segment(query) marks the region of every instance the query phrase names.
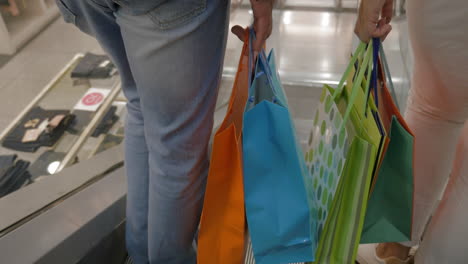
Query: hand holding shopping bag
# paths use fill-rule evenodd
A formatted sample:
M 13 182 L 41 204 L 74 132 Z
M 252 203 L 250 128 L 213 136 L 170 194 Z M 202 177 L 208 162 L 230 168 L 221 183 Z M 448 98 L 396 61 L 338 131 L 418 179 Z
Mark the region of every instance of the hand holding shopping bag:
M 249 33 L 247 29 L 237 72 L 226 116 L 222 124 L 214 136 L 210 166 L 198 241 L 198 264 L 239 264 L 243 262 L 245 243 L 245 234 L 246 230 L 245 219 L 242 155 L 242 134 L 243 114 L 248 94 L 249 78 L 251 73 L 249 66 Z
M 304 178 L 308 177 L 304 159 L 296 137 L 294 127 L 284 92 L 276 72 L 273 54 L 266 58 L 265 52 L 261 52 L 258 57 L 254 79 L 249 90 L 249 99 L 244 113 L 243 148 L 245 204 L 249 231 L 256 263 L 261 264 L 289 263 L 294 262 L 313 261 L 315 248 L 313 240 L 315 236 L 315 229 L 311 227 L 310 212 L 304 182 Z
M 315 263 L 354 263 L 362 229 L 371 179 L 378 163 L 379 151 L 384 137 L 378 125 L 379 119 L 371 100 L 366 104 L 366 94 L 362 87 L 365 82 L 364 75 L 370 76 L 372 64 L 372 43 L 366 48 L 365 44 L 361 43 L 352 58 L 336 90 L 326 85 L 322 93 L 320 104 L 315 115 L 314 125 L 306 158 L 311 177 L 307 182 L 310 203 L 315 200 L 316 206 L 311 208 L 318 227 L 319 244 Z M 363 55 L 362 63 L 355 75 L 352 71 L 354 63 Z M 343 85 L 347 79 L 347 86 Z

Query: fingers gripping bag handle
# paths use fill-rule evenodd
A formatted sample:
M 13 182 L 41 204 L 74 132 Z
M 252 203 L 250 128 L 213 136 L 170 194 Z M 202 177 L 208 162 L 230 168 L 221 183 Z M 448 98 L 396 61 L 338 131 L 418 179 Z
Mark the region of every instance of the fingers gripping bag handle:
M 253 46 L 253 41 L 257 38 L 253 27 L 250 27 L 250 41 L 249 45 L 250 51 L 249 67 L 252 69 L 255 62 L 255 69 L 250 77 L 249 85 L 249 103 L 255 102 L 256 92 L 253 85 L 252 85 L 256 78 L 264 75 L 273 94 L 273 98 L 270 98 L 273 103 L 277 103 L 278 94 L 277 94 L 275 82 L 273 78 L 273 73 L 270 68 L 269 64 L 264 48 L 259 52 L 257 58 L 252 57 L 254 53 Z

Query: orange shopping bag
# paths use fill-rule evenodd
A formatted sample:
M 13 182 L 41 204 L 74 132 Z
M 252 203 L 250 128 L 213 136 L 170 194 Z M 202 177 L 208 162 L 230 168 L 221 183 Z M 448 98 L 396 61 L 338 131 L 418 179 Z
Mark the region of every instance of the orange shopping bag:
M 245 217 L 243 181 L 242 154 L 242 144 L 241 137 L 244 108 L 248 97 L 249 65 L 248 30 L 247 30 L 236 76 L 226 116 L 222 124 L 215 135 L 212 147 L 211 162 L 208 177 L 203 210 L 201 219 L 198 243 L 198 264 L 239 264 L 243 262 L 245 245 L 246 222 Z

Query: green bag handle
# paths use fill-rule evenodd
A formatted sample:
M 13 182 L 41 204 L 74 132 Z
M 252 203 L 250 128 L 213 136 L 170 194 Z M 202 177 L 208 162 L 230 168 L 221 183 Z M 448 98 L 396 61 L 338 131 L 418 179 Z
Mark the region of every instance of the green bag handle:
M 339 95 L 341 95 L 344 87 L 344 82 L 345 82 L 355 63 L 360 55 L 364 52 L 366 44 L 362 42 L 361 42 L 354 53 L 345 71 L 345 72 L 340 81 L 337 88 L 335 90 L 332 97 L 332 101 L 336 101 L 335 100 Z
M 371 83 L 374 83 L 371 80 L 371 76 L 373 71 L 371 71 L 373 64 L 372 59 L 371 61 L 368 70 L 366 78 L 367 81 L 366 85 L 365 94 L 367 98 L 366 99 L 364 102 L 364 106 L 362 107 L 364 116 L 367 116 L 367 108 L 369 104 L 370 100 L 371 101 L 369 97 L 370 97 L 370 89 Z M 372 108 L 376 108 L 376 105 L 375 107 L 373 103 L 372 105 Z
M 353 82 L 352 91 L 350 97 L 348 101 L 348 105 L 343 118 L 343 121 L 339 130 L 343 129 L 348 120 L 350 114 L 353 108 L 362 82 L 364 78 L 365 71 L 371 72 L 372 66 L 372 60 L 371 60 L 373 52 L 373 48 L 372 41 L 370 41 L 365 52 L 363 63 L 358 72 L 356 80 Z M 335 91 L 333 96 L 332 101 L 342 92 L 344 81 L 350 73 L 351 67 L 354 67 L 354 64 L 358 56 L 362 53 L 364 48 L 366 44 L 362 42 L 357 49 L 351 60 L 345 73 L 340 82 L 338 87 Z

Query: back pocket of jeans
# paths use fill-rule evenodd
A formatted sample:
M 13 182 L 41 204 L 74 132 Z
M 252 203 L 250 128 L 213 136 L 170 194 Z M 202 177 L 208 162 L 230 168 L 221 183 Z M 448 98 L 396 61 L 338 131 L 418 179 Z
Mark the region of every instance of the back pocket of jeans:
M 69 23 L 76 24 L 76 16 L 63 1 L 64 0 L 56 0 L 56 3 L 65 21 L 65 22 Z
M 207 6 L 206 0 L 168 0 L 153 10 L 148 13 L 153 22 L 161 29 L 168 29 L 183 25 L 189 22 L 196 17 L 205 11 Z

